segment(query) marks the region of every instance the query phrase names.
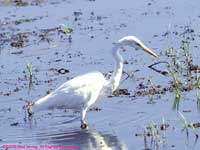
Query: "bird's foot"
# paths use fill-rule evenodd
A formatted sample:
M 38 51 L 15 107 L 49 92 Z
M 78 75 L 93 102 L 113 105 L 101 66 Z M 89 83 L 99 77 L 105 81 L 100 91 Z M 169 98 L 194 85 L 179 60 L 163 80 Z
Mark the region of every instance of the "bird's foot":
M 88 127 L 86 123 L 82 123 L 81 126 L 82 129 L 86 129 Z

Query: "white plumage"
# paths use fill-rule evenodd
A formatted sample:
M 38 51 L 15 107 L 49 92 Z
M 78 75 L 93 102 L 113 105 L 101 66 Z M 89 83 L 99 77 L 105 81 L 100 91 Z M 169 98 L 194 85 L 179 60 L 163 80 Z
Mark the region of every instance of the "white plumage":
M 118 41 L 114 46 L 112 50 L 112 52 L 113 56 L 116 61 L 114 71 L 110 79 L 108 80 L 107 81 L 102 73 L 97 71 L 78 76 L 66 82 L 45 97 L 41 98 L 32 104 L 28 104 L 28 105 L 27 109 L 30 116 L 33 112 L 35 112 L 46 109 L 57 108 L 62 108 L 62 107 L 70 109 L 77 109 L 81 111 L 81 125 L 82 129 L 87 127 L 85 119 L 87 109 L 97 100 L 101 98 L 102 96 L 106 96 L 111 95 L 114 90 L 116 90 L 119 85 L 122 73 L 123 67 L 123 59 L 119 52 L 119 48 L 123 46 L 139 47 L 141 48 L 148 53 L 155 57 L 157 57 L 157 55 L 145 46 L 137 37 L 133 36 L 126 36 Z
M 33 111 L 38 111 L 44 109 L 49 109 L 53 108 L 62 107 L 74 109 L 81 109 L 85 104 L 85 106 L 89 106 L 95 102 L 95 101 L 99 96 L 99 94 L 104 86 L 108 83 L 104 78 L 103 74 L 100 72 L 91 72 L 86 74 L 78 76 L 74 78 L 63 84 L 51 93 L 44 97 L 38 100 L 34 103 Z M 101 82 L 104 81 L 104 83 Z M 95 87 L 94 85 L 95 82 Z M 91 92 L 94 91 L 96 92 Z

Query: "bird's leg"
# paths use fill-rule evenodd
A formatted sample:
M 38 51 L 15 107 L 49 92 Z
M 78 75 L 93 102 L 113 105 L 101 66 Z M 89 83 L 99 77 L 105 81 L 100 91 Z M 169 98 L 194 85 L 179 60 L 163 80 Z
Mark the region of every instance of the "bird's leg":
M 83 129 L 87 128 L 87 125 L 85 119 L 87 108 L 83 108 L 85 109 L 82 109 L 81 114 L 81 128 Z

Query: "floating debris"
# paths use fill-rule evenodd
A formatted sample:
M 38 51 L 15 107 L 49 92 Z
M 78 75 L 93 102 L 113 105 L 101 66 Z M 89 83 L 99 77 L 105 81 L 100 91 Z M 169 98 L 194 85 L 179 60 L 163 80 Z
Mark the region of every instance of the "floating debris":
M 165 94 L 167 92 L 173 92 L 173 88 L 171 87 L 165 87 L 157 86 L 157 88 L 152 88 L 144 90 L 141 90 L 134 92 L 133 96 L 135 97 L 138 96 L 155 95 L 156 94 Z M 182 92 L 186 91 L 190 91 L 194 89 L 195 87 L 195 85 L 187 85 L 183 86 L 183 84 L 180 88 L 181 93 Z M 145 86 L 144 86 L 145 88 L 147 87 Z
M 65 74 L 71 72 L 67 69 L 63 68 L 59 69 L 56 71 L 61 74 Z
M 26 6 L 30 3 L 26 2 L 22 1 L 24 0 L 15 0 L 13 1 L 16 6 Z
M 18 126 L 20 124 L 17 122 L 13 123 L 11 123 L 10 126 Z
M 125 95 L 130 95 L 130 92 L 129 94 L 128 89 L 118 89 L 114 91 L 113 94 L 114 96 Z
M 24 42 L 22 41 L 18 41 L 16 42 L 12 42 L 10 45 L 13 47 L 20 48 L 24 47 Z
M 93 107 L 88 110 L 90 111 L 101 111 L 102 109 L 98 107 Z

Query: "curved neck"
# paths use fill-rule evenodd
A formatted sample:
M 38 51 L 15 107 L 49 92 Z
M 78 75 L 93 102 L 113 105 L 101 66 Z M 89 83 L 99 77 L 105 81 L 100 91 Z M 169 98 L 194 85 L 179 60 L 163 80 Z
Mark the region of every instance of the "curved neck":
M 123 68 L 123 59 L 119 52 L 119 49 L 121 44 L 117 43 L 113 48 L 112 50 L 112 54 L 115 60 L 115 64 L 114 71 L 110 79 L 109 80 L 109 84 L 111 87 L 112 91 L 116 90 L 118 88 L 122 74 Z

